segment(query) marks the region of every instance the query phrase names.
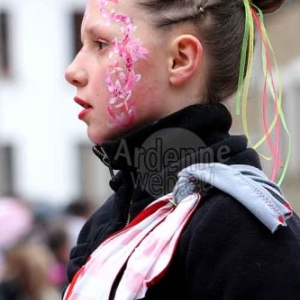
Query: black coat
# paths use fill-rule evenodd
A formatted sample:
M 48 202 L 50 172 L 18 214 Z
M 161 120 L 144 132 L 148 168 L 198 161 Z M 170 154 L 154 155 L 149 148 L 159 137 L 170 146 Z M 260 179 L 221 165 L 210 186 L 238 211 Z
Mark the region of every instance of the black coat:
M 273 234 L 253 215 L 233 198 L 210 186 L 202 186 L 202 200 L 182 234 L 176 251 L 166 275 L 155 285 L 148 289 L 145 300 L 167 300 L 171 299 L 194 300 L 280 300 L 300 300 L 300 220 L 295 214 L 288 222 L 289 227 L 282 227 Z M 152 136 L 158 137 L 167 143 L 160 154 L 164 154 L 168 149 L 189 147 L 195 150 L 189 158 L 180 156 L 178 160 L 165 164 L 159 162 L 160 167 L 148 168 L 149 175 L 158 174 L 164 178 L 168 178 L 184 167 L 197 162 L 221 162 L 227 164 L 245 164 L 260 168 L 260 164 L 257 154 L 251 149 L 247 148 L 247 142 L 245 136 L 230 136 L 228 132 L 231 126 L 231 116 L 222 104 L 215 105 L 197 105 L 188 107 L 153 124 L 148 125 L 116 141 L 105 143 L 101 147 L 97 146 L 94 150 L 106 164 L 120 171 L 110 184 L 115 193 L 109 198 L 103 206 L 92 215 L 80 233 L 77 246 L 71 251 L 70 259 L 67 269 L 69 282 L 81 266 L 85 264 L 88 257 L 107 236 L 121 229 L 143 209 L 156 198 L 172 190 L 175 182 L 163 183 L 163 189 L 152 189 L 146 181 L 146 185 L 133 183 L 140 171 L 145 175 L 145 165 L 141 166 L 134 164 L 137 148 L 153 146 Z M 120 278 L 115 282 L 111 295 L 112 300 Z M 108 156 L 103 158 L 103 149 Z M 191 139 L 196 141 L 194 145 L 190 143 Z M 195 140 L 192 134 L 197 134 Z

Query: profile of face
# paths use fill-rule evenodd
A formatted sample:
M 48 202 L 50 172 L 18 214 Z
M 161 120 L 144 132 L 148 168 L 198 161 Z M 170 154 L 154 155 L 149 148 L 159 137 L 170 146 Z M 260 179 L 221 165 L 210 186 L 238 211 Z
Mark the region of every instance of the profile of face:
M 84 107 L 79 116 L 88 126 L 88 135 L 91 141 L 98 144 L 108 140 L 113 139 L 139 124 L 156 119 L 159 113 L 160 99 L 157 90 L 163 82 L 163 72 L 160 71 L 161 76 L 157 76 L 157 70 L 163 57 L 159 50 L 159 42 L 153 38 L 154 31 L 141 18 L 133 17 L 139 15 L 134 7 L 126 0 L 114 1 L 107 1 L 89 0 L 86 7 L 86 11 L 81 30 L 83 47 L 66 71 L 66 80 L 77 88 L 77 94 L 74 101 Z M 115 15 L 119 15 L 119 19 L 115 19 Z
M 170 91 L 178 86 L 176 80 L 182 80 L 186 75 L 183 71 L 181 75 L 177 72 L 176 79 L 172 78 L 172 70 L 177 66 L 174 62 L 177 54 L 182 61 L 177 60 L 179 68 L 185 64 L 189 67 L 184 50 L 178 54 L 179 48 L 185 45 L 183 40 L 173 42 L 174 36 L 170 35 L 162 36 L 147 19 L 144 11 L 133 2 L 137 0 L 89 0 L 86 7 L 85 15 L 81 29 L 82 42 L 83 46 L 73 61 L 67 69 L 65 75 L 68 82 L 77 88 L 75 102 L 84 108 L 78 118 L 82 120 L 87 124 L 88 137 L 94 144 L 100 144 L 108 140 L 112 140 L 125 133 L 144 124 L 154 121 L 177 110 L 176 104 L 170 102 Z M 186 47 L 186 54 L 194 47 L 195 52 L 199 52 L 200 46 Z M 192 70 L 194 71 L 199 60 L 199 54 L 194 60 Z M 169 43 L 173 47 L 166 47 Z

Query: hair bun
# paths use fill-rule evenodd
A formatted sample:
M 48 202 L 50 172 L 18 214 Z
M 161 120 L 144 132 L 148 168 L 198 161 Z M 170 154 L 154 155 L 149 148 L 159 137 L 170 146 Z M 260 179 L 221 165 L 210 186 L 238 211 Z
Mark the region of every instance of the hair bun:
M 270 13 L 274 12 L 280 8 L 285 0 L 252 0 L 253 5 L 254 4 L 261 9 L 264 14 Z

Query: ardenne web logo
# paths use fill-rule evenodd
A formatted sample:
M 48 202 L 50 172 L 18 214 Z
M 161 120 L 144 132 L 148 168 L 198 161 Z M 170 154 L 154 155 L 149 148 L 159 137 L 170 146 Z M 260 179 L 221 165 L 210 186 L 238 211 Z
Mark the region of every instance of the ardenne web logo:
M 194 133 L 188 130 L 180 128 L 166 128 L 158 131 L 148 137 L 141 146 L 133 149 L 127 144 L 126 140 L 122 140 L 117 150 L 114 160 L 122 159 L 126 161 L 126 164 L 134 170 L 130 173 L 131 179 L 135 188 L 139 187 L 141 190 L 145 190 L 153 197 L 158 198 L 170 193 L 178 180 L 178 173 L 187 167 L 192 166 L 192 171 L 201 168 L 201 164 L 212 164 L 217 161 L 223 163 L 228 160 L 227 156 L 230 152 L 229 147 L 224 145 L 215 149 L 206 146 L 202 139 Z M 194 182 L 193 189 L 197 186 L 197 190 L 190 191 L 191 193 L 202 191 L 211 187 L 205 184 L 205 180 L 197 179 L 197 183 Z

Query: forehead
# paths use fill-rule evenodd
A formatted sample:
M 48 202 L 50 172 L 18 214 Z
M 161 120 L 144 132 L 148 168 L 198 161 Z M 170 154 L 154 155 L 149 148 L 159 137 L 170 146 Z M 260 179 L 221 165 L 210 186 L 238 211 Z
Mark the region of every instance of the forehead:
M 110 12 L 111 10 L 115 11 L 115 13 L 121 13 L 133 19 L 136 14 L 137 10 L 137 7 L 133 5 L 133 0 L 88 0 L 86 7 L 85 14 L 85 19 L 96 18 L 94 19 L 98 18 L 103 19 L 104 15 L 101 11 L 101 6 L 105 5 L 105 10 Z
M 121 34 L 120 28 L 124 27 L 124 22 L 117 22 L 112 20 L 109 16 L 113 13 L 116 15 L 121 15 L 125 17 L 130 19 L 130 24 L 137 25 L 141 28 L 145 26 L 145 22 L 141 16 L 142 15 L 140 11 L 135 4 L 135 2 L 140 0 L 109 0 L 111 1 L 103 0 L 88 0 L 81 28 L 81 40 L 86 34 L 90 34 L 97 35 L 100 31 L 108 38 L 117 35 Z

